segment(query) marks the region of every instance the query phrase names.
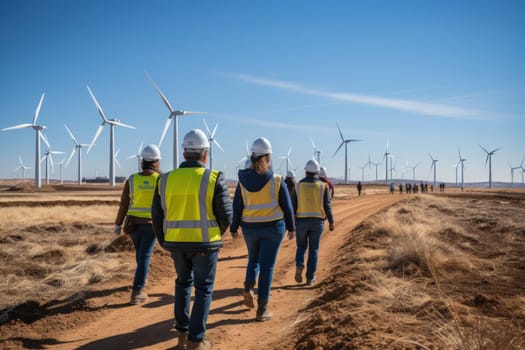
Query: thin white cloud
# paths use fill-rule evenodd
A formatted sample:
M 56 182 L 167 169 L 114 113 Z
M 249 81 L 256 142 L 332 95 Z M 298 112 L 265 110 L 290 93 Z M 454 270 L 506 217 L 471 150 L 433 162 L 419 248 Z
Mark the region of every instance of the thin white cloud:
M 299 84 L 278 80 L 239 74 L 235 75 L 227 73 L 227 77 L 256 85 L 269 86 L 284 90 L 296 92 L 303 94 L 317 96 L 344 102 L 362 104 L 404 111 L 416 114 L 441 117 L 482 120 L 486 120 L 497 119 L 492 116 L 484 112 L 465 108 L 441 104 L 416 101 L 404 99 L 398 99 L 359 94 L 324 91 L 305 87 Z

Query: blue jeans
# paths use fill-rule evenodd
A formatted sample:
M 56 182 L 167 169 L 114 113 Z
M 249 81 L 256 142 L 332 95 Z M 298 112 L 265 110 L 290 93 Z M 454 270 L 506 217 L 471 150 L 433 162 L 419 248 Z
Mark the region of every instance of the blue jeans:
M 275 263 L 278 251 L 285 232 L 285 225 L 284 220 L 280 220 L 273 226 L 257 228 L 253 228 L 243 227 L 243 235 L 248 251 L 248 264 L 246 269 L 245 286 L 245 290 L 253 289 L 255 285 L 258 276 L 258 299 L 268 301 L 269 297 Z
M 306 251 L 308 250 L 308 259 L 306 271 L 306 276 L 307 280 L 311 280 L 315 277 L 315 273 L 317 268 L 318 252 L 320 244 L 320 240 L 324 229 L 324 220 L 315 218 L 301 218 L 296 220 L 296 242 L 297 246 L 296 253 L 296 265 L 304 266 L 304 260 Z
M 171 253 L 177 275 L 175 286 L 174 311 L 176 323 L 176 329 L 183 332 L 188 332 L 188 339 L 197 342 L 203 340 L 205 335 L 207 320 L 211 303 L 217 264 L 219 251 L 218 250 L 194 251 L 190 251 L 178 250 Z M 192 286 L 195 285 L 195 297 L 190 317 L 190 303 Z
M 138 291 L 144 288 L 149 270 L 150 260 L 156 240 L 156 236 L 153 230 L 153 226 L 150 224 L 140 224 L 135 226 L 131 236 L 135 248 L 137 268 L 136 269 L 133 284 L 133 290 Z

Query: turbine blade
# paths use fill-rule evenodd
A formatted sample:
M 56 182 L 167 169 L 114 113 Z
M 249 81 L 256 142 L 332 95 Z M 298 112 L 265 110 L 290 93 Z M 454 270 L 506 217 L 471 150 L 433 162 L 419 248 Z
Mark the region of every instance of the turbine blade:
M 148 72 L 145 72 L 147 76 L 152 83 L 154 87 L 157 91 L 164 103 L 169 110 L 172 115 L 175 112 L 168 100 L 161 90 L 149 74 Z
M 141 141 L 141 143 L 137 152 L 137 155 L 140 155 L 143 148 L 143 141 Z
M 486 168 L 489 159 L 490 155 L 491 154 L 487 153 L 486 162 L 485 161 L 485 166 Z
M 204 114 L 208 114 L 207 112 L 193 111 L 183 111 L 182 110 L 181 115 L 193 115 Z
M 339 146 L 335 152 L 334 153 L 332 157 L 333 158 L 345 143 L 344 140 Z
M 205 119 L 203 117 L 203 121 L 205 125 L 205 128 L 209 138 L 213 138 L 212 134 L 207 123 Z
M 76 151 L 76 147 L 74 147 L 71 152 L 66 162 L 64 167 L 67 168 L 67 167 L 70 162 Z
M 132 129 L 136 129 L 136 127 L 116 121 L 108 121 L 108 123 L 116 126 L 119 126 Z
M 163 141 L 168 129 L 170 126 L 172 120 L 170 115 L 166 122 L 163 130 L 161 136 L 158 147 L 159 146 L 160 147 Z
M 88 91 L 92 98 L 96 106 L 99 113 L 99 114 L 105 123 L 106 122 L 108 121 L 100 105 L 89 87 L 88 85 L 87 87 Z
M 341 138 L 344 142 L 344 137 L 340 129 L 338 124 L 336 124 Z
M 49 158 L 51 169 L 52 174 L 54 174 L 54 164 L 53 159 L 51 153 L 50 153 L 48 157 L 49 157 Z
M 311 143 L 313 148 L 314 148 L 314 151 L 318 151 L 317 150 L 316 146 L 312 138 L 310 138 Z
M 19 155 L 18 157 L 20 165 L 23 166 L 23 162 L 21 156 Z
M 75 138 L 73 134 L 67 126 L 68 125 L 64 125 L 67 131 L 72 139 L 76 145 L 79 145 L 79 143 L 76 138 Z
M 85 153 L 87 154 L 89 153 L 91 149 L 94 145 L 99 136 L 103 129 L 104 125 L 104 123 L 100 125 L 99 125 L 92 141 L 88 148 L 87 152 Z
M 35 111 L 33 122 L 33 125 L 37 125 L 36 124 L 41 107 L 45 96 L 45 93 L 43 93 Z
M 491 153 L 493 154 L 497 151 L 502 149 L 504 147 L 499 147 L 501 148 L 498 148 L 490 152 Z
M 2 129 L 2 131 L 5 131 L 19 129 L 33 127 L 33 124 L 25 123 L 23 124 L 21 124 L 5 128 Z
M 40 132 L 39 135 L 40 133 L 40 137 L 47 146 L 48 148 L 52 148 L 51 147 L 46 137 L 43 133 Z
M 213 138 L 216 132 L 218 127 L 218 123 L 217 123 L 214 128 L 211 134 L 212 139 Z
M 483 150 L 488 154 L 489 153 L 485 148 L 480 145 L 479 145 L 482 150 Z
M 224 150 L 220 144 L 214 139 L 213 142 L 217 147 L 219 147 L 220 150 L 224 152 Z

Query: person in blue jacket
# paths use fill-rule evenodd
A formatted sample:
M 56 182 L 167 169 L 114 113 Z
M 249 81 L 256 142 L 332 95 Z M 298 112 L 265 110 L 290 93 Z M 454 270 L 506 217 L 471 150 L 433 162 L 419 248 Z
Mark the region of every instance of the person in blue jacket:
M 246 269 L 243 297 L 245 305 L 251 308 L 255 308 L 253 288 L 258 281 L 256 321 L 264 321 L 272 319 L 272 314 L 268 309 L 268 304 L 274 268 L 278 251 L 287 229 L 289 239 L 293 239 L 295 235 L 295 229 L 294 214 L 289 193 L 282 177 L 274 174 L 271 168 L 271 157 L 272 151 L 270 142 L 264 138 L 258 138 L 253 143 L 251 150 L 251 167 L 238 172 L 239 182 L 236 188 L 233 203 L 233 217 L 230 229 L 232 236 L 236 237 L 240 225 L 248 252 L 248 263 Z

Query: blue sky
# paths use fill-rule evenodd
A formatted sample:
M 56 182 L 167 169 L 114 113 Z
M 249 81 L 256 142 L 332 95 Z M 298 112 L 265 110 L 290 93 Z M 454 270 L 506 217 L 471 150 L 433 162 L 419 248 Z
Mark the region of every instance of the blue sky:
M 212 1 L 49 1 L 5 0 L 0 3 L 0 128 L 31 122 L 42 92 L 46 94 L 38 121 L 49 128 L 44 131 L 53 149 L 69 153 L 74 146 L 64 127 L 65 123 L 81 143 L 90 143 L 101 120 L 85 86 L 89 84 L 107 116 L 134 126 L 138 129 L 116 128 L 116 149 L 120 149 L 118 175 L 128 175 L 136 170 L 136 160 L 126 158 L 135 154 L 141 143 L 158 143 L 168 112 L 144 71 L 148 71 L 176 109 L 206 111 L 205 119 L 212 129 L 219 122 L 216 138 L 226 152 L 214 149 L 213 165 L 234 179 L 239 160 L 246 154 L 246 144 L 263 135 L 273 143 L 275 170 L 285 172 L 285 164 L 281 159 L 292 146 L 291 163 L 300 175 L 313 153 L 311 139 L 321 151 L 321 161 L 331 177 L 344 178 L 344 147 L 333 157 L 341 141 L 336 125 L 340 126 L 345 137 L 364 140 L 349 145 L 350 180 L 362 180 L 361 167 L 369 160 L 380 162 L 388 142 L 396 167 L 395 178 L 412 178 L 412 170 L 403 171 L 406 164 L 417 165 L 416 178 L 432 180 L 430 156 L 437 158 L 437 181 L 454 181 L 459 146 L 465 161 L 465 182 L 488 181 L 488 170 L 480 144 L 490 150 L 502 147 L 493 157 L 493 181 L 510 181 L 509 161 L 517 167 L 525 155 L 525 1 Z M 15 178 L 19 154 L 26 165 L 34 167 L 34 131 L 29 129 L 0 132 L 0 145 L 3 150 L 0 178 Z M 105 129 L 88 155 L 84 155 L 84 176 L 108 175 L 109 129 Z M 191 128 L 204 128 L 203 115 L 179 118 L 179 139 Z M 163 155 L 162 170 L 171 170 L 173 136 L 171 127 L 161 148 Z M 65 179 L 76 179 L 76 156 L 64 171 Z M 365 180 L 375 179 L 375 168 L 364 170 Z M 378 169 L 380 180 L 385 178 L 384 162 Z M 521 181 L 521 174 L 515 172 L 514 181 Z

